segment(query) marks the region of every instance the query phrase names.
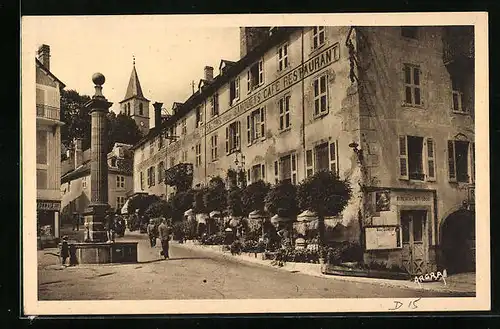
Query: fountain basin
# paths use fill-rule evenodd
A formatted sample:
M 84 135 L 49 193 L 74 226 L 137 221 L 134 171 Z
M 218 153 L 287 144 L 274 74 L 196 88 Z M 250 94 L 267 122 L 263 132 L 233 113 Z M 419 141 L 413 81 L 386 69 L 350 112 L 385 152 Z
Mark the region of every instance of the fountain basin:
M 74 249 L 77 264 L 97 264 L 120 263 L 137 263 L 137 242 L 81 242 L 79 243 L 69 243 L 70 249 Z

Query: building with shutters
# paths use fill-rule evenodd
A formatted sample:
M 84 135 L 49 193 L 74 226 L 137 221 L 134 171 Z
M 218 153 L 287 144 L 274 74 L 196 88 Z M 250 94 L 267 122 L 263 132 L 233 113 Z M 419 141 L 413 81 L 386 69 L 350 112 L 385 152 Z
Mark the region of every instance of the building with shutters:
M 319 170 L 329 169 L 350 182 L 353 189 L 353 197 L 344 212 L 334 220 L 343 240 L 361 241 L 366 262 L 378 261 L 416 274 L 444 268 L 450 272 L 474 270 L 475 259 L 474 168 L 474 71 L 473 30 L 465 27 L 315 27 L 240 28 L 241 57 L 237 62 L 222 60 L 216 77 L 211 67 L 206 67 L 197 91 L 185 101 L 174 106 L 171 117 L 151 129 L 148 135 L 134 146 L 134 191 L 167 196 L 174 191 L 163 182 L 164 170 L 183 163 L 193 163 L 194 184 L 205 184 L 214 176 L 225 177 L 228 168 L 244 168 L 249 183 L 262 179 L 271 183 L 287 180 L 295 184 Z
M 39 47 L 35 61 L 36 67 L 36 172 L 37 198 L 37 220 L 38 236 L 41 236 L 42 240 L 50 240 L 59 238 L 60 232 L 60 208 L 61 198 L 59 190 L 60 168 L 61 127 L 63 123 L 60 119 L 60 95 L 61 91 L 65 86 L 50 70 L 50 48 L 47 44 Z
M 68 152 L 68 158 L 62 162 L 62 175 L 60 179 L 61 207 L 62 221 L 66 223 L 71 223 L 75 213 L 82 214 L 88 208 L 91 198 L 91 157 L 90 148 L 84 151 L 82 149 L 82 139 L 74 139 L 73 146 Z M 115 143 L 113 149 L 109 152 L 107 157 L 108 165 L 108 203 L 113 211 L 121 210 L 127 199 L 132 194 L 132 161 L 133 153 L 130 151 L 131 145 L 120 143 Z

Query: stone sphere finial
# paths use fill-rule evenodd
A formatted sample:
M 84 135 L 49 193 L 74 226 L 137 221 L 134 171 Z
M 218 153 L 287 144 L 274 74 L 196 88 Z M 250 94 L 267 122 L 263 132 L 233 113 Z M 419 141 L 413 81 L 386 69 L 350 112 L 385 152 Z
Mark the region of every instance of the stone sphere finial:
M 105 80 L 105 76 L 101 73 L 94 73 L 92 77 L 92 82 L 93 80 L 94 84 L 100 86 L 104 84 Z

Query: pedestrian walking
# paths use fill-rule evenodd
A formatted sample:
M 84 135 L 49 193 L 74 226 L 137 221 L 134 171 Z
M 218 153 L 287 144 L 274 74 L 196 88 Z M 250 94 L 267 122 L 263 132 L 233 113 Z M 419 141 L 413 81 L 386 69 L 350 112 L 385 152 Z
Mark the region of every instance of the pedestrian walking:
M 151 248 L 155 247 L 156 245 L 157 234 L 155 225 L 153 219 L 151 219 L 147 227 L 147 232 L 150 242 L 150 244 Z
M 60 247 L 60 252 L 61 264 L 64 266 L 66 264 L 66 260 L 67 260 L 69 256 L 69 252 L 68 237 L 66 236 L 65 235 L 62 239 L 62 241 Z
M 164 258 L 165 259 L 169 258 L 169 243 L 171 231 L 171 227 L 169 223 L 167 223 L 167 220 L 163 218 L 161 223 L 158 228 L 159 236 L 161 242 L 162 248 L 161 254 Z

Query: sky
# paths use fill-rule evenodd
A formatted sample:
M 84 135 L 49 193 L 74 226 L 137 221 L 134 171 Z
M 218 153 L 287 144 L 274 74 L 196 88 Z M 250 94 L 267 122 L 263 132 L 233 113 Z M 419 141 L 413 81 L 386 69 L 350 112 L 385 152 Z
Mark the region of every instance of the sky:
M 82 94 L 93 95 L 94 90 L 91 78 L 96 71 L 105 74 L 106 81 L 103 87 L 103 93 L 108 100 L 113 103 L 112 110 L 119 112 L 119 102 L 124 98 L 133 66 L 133 56 L 135 57 L 136 67 L 144 95 L 150 102 L 150 118 L 154 116 L 152 104 L 157 101 L 164 103 L 164 107 L 170 110 L 174 101 L 184 102 L 192 93 L 192 81 L 197 85 L 204 73 L 204 66 L 214 66 L 214 76 L 218 75 L 218 69 L 221 59 L 239 61 L 239 28 L 235 26 L 201 26 L 182 24 L 174 24 L 167 16 L 119 16 L 97 17 L 35 17 L 30 21 L 29 32 L 36 42 L 34 52 L 40 44 L 49 44 L 51 53 L 50 71 L 66 84 L 66 89 L 73 89 Z

